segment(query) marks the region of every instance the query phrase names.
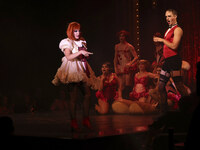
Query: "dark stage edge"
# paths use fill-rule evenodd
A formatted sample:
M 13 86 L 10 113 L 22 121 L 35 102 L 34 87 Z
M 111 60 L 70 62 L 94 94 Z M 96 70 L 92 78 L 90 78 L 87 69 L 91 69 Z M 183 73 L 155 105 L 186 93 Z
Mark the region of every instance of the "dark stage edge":
M 148 130 L 148 125 L 152 124 L 157 115 L 118 115 L 114 114 L 104 115 L 99 115 L 92 111 L 90 117 L 93 128 L 90 130 L 83 127 L 81 123 L 82 119 L 81 112 L 77 113 L 80 128 L 80 132 L 72 132 L 70 126 L 70 121 L 69 116 L 67 112 L 36 112 L 34 113 L 17 113 L 6 115 L 12 118 L 14 125 L 15 130 L 14 132 L 14 136 L 5 138 L 4 137 L 2 142 L 6 145 L 12 147 L 17 147 L 21 148 L 34 149 L 43 147 L 49 149 L 122 149 L 143 150 L 145 146 L 146 134 Z

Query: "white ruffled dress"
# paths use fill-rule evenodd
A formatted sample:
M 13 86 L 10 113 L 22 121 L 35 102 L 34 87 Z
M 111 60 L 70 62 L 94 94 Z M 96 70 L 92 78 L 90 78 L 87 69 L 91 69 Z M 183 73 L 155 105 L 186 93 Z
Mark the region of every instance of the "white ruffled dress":
M 84 82 L 89 86 L 90 86 L 94 89 L 96 89 L 96 85 L 93 85 L 96 79 L 95 75 L 88 62 L 86 62 L 88 69 L 90 73 L 90 77 L 88 79 L 88 77 L 85 72 L 86 72 L 86 67 L 84 63 L 84 62 L 77 58 L 74 59 L 69 61 L 65 56 L 62 59 L 62 63 L 60 67 L 59 67 L 55 76 L 53 80 L 52 81 L 53 84 L 57 86 L 58 85 L 61 83 L 64 84 L 73 83 Z M 71 50 L 72 53 L 75 53 L 79 51 L 78 48 L 83 46 L 82 43 L 86 43 L 87 42 L 82 40 L 76 41 L 72 40 L 68 38 L 64 39 L 60 42 L 59 47 L 64 54 L 64 49 L 67 49 Z

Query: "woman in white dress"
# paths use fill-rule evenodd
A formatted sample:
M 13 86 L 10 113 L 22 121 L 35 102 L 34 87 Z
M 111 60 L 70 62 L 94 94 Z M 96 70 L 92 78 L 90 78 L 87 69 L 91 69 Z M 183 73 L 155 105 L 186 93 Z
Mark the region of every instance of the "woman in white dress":
M 91 128 L 91 124 L 89 118 L 89 112 L 90 96 L 91 96 L 90 92 L 90 88 L 92 83 L 91 79 L 94 77 L 94 73 L 91 68 L 87 61 L 87 57 L 92 54 L 94 54 L 88 51 L 87 52 L 86 42 L 82 36 L 81 37 L 80 24 L 76 22 L 71 22 L 68 26 L 67 30 L 67 34 L 68 38 L 61 40 L 59 47 L 64 54 L 65 55 L 62 59 L 62 65 L 58 69 L 56 74 L 52 82 L 55 85 L 63 84 L 66 85 L 67 91 L 68 92 L 69 92 L 70 97 L 69 104 L 69 108 L 71 120 L 71 129 L 76 131 L 79 130 L 79 129 L 76 117 L 76 105 L 77 97 L 79 94 L 79 89 L 82 94 L 83 94 L 84 98 L 83 103 L 83 120 L 82 124 L 88 128 Z

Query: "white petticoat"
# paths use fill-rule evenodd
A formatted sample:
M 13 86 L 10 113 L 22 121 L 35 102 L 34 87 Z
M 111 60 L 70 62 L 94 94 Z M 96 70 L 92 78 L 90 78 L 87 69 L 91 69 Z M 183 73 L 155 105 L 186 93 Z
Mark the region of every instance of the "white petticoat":
M 69 61 L 65 56 L 62 59 L 62 63 L 60 67 L 61 68 L 58 68 L 57 72 L 53 80 L 52 81 L 53 84 L 57 86 L 58 85 L 62 83 L 63 84 L 73 83 L 84 82 L 93 89 L 97 89 L 99 86 L 99 82 L 96 77 L 92 69 L 88 63 L 87 64 L 88 71 L 90 72 L 90 76 L 89 79 L 85 72 L 86 68 L 84 62 L 77 58 Z M 69 40 L 71 39 L 67 38 L 65 39 L 64 39 L 60 42 L 59 47 L 63 53 L 66 48 L 70 50 L 72 53 L 76 53 L 79 51 L 78 48 L 83 46 L 84 45 L 82 44 L 87 42 L 82 40 L 77 41 Z
M 94 73 L 89 66 L 90 77 L 89 79 L 84 71 L 84 66 L 83 62 L 77 59 L 75 59 L 72 61 L 68 61 L 66 57 L 63 57 L 62 59 L 62 63 L 60 67 L 61 68 L 58 68 L 57 72 L 52 82 L 55 86 L 57 86 L 61 84 L 75 83 L 82 82 L 80 81 L 84 82 L 93 89 L 96 89 L 100 86 L 97 83 L 97 79 Z M 89 65 L 88 62 L 87 65 Z

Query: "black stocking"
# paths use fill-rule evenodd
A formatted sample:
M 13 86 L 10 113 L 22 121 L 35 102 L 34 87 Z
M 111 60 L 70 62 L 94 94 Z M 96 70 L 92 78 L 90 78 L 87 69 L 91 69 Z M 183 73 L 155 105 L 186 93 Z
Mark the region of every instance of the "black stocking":
M 74 85 L 70 86 L 70 90 L 68 91 L 70 91 L 70 95 L 69 108 L 70 115 L 71 119 L 76 119 L 76 104 L 78 92 L 78 86 L 76 84 L 72 84 Z
M 83 87 L 84 85 L 84 94 L 83 109 L 83 113 L 84 117 L 88 117 L 89 116 L 90 102 L 91 94 L 90 87 L 84 84 Z

